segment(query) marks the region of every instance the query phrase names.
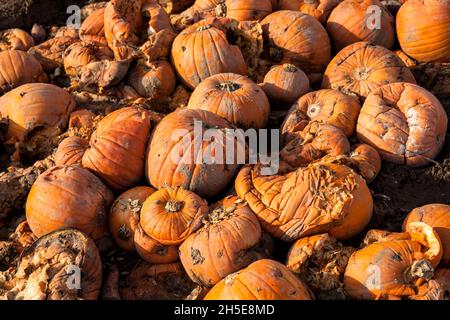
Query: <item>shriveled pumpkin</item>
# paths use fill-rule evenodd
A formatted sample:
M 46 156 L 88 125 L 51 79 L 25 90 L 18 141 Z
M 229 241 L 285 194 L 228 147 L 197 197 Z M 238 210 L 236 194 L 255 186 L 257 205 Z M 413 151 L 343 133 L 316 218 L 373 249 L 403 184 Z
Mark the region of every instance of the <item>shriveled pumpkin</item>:
M 100 177 L 108 186 L 117 191 L 122 191 L 137 184 L 143 176 L 145 151 L 150 134 L 151 124 L 149 115 L 147 111 L 140 107 L 134 106 L 120 109 L 111 113 L 101 120 L 98 125 L 96 131 L 92 134 L 89 147 L 83 156 L 82 163 L 84 167 L 89 169 Z
M 256 248 L 261 238 L 261 228 L 258 219 L 249 207 L 241 200 L 234 196 L 226 198 L 217 204 L 211 207 L 210 213 L 204 218 L 202 228 L 187 238 L 180 247 L 180 259 L 187 273 L 193 281 L 204 286 L 211 287 L 229 275 L 244 268 L 261 257 Z
M 346 292 L 354 299 L 387 299 L 391 297 L 406 297 L 415 295 L 420 285 L 432 279 L 434 274 L 434 269 L 442 256 L 442 246 L 437 234 L 432 228 L 421 222 L 412 223 L 412 226 L 409 233 L 405 234 L 406 239 L 382 239 L 369 245 L 362 249 L 357 251 L 351 256 L 344 275 L 344 283 Z
M 0 51 L 13 50 L 27 51 L 27 50 L 35 45 L 34 39 L 30 34 L 23 30 L 16 28 L 12 28 L 14 29 L 9 29 L 0 31 Z
M 284 265 L 276 261 L 267 259 L 262 259 L 251 264 L 246 268 L 230 275 L 215 285 L 206 295 L 205 300 L 313 300 L 314 298 L 309 288 L 300 280 Z
M 49 169 L 39 176 L 33 185 L 28 196 L 25 207 L 26 211 L 26 216 L 31 229 L 36 236 L 42 236 L 56 230 L 63 228 L 75 228 L 85 233 L 95 239 L 101 238 L 104 234 L 106 226 L 106 216 L 110 206 L 113 201 L 113 195 L 103 183 L 92 173 L 88 170 L 76 165 L 70 166 L 58 166 Z
M 89 146 L 88 141 L 81 137 L 76 136 L 72 136 L 64 139 L 58 146 L 58 148 L 55 153 L 54 157 L 55 165 L 60 166 L 77 164 L 81 165 L 82 158 L 86 150 Z
M 350 144 L 343 131 L 333 126 L 313 121 L 308 124 L 301 132 L 296 133 L 296 137 L 286 144 L 280 152 L 280 159 L 286 162 L 291 166 L 295 168 L 301 166 L 303 166 L 327 156 L 334 157 L 350 153 Z
M 203 218 L 208 214 L 208 207 L 206 201 L 193 192 L 179 188 L 163 188 L 153 194 L 145 200 L 141 209 L 140 224 L 145 233 L 162 244 L 165 245 L 179 245 L 193 233 L 201 227 Z
M 113 52 L 105 45 L 94 42 L 76 42 L 67 48 L 64 54 L 64 58 L 63 62 L 66 73 L 70 76 L 75 76 L 79 74 L 81 68 L 86 66 L 91 63 L 103 60 L 113 60 L 114 58 Z
M 288 63 L 296 65 L 308 75 L 322 73 L 325 69 L 331 58 L 331 50 L 330 41 L 326 31 L 320 23 L 310 15 L 296 11 L 282 10 L 273 13 L 269 15 L 261 22 L 264 34 L 264 39 L 267 44 L 266 50 L 271 60 L 277 63 Z
M 220 194 L 231 181 L 239 169 L 242 157 L 245 157 L 246 144 L 228 131 L 233 128 L 228 121 L 208 111 L 191 109 L 180 109 L 164 117 L 153 132 L 146 156 L 146 177 L 155 188 L 170 187 L 180 187 L 194 192 L 203 197 L 212 197 Z M 205 134 L 209 135 L 209 141 L 202 141 Z
M 175 39 L 172 48 L 172 63 L 183 83 L 193 90 L 200 82 L 213 75 L 223 73 L 234 73 L 246 75 L 248 71 L 243 55 L 240 49 L 237 45 L 231 44 L 227 38 L 227 24 L 232 24 L 233 20 L 224 18 L 220 19 L 211 18 L 199 22 L 182 31 Z
M 260 129 L 265 127 L 269 118 L 270 106 L 268 99 L 263 90 L 251 80 L 245 76 L 231 73 L 224 73 L 211 76 L 200 83 L 196 88 L 189 99 L 188 108 L 206 110 L 216 114 L 226 119 L 238 127 L 246 129 L 251 128 Z
M 281 132 L 284 142 L 290 141 L 296 134 L 304 129 L 310 121 L 316 121 L 334 126 L 342 130 L 348 138 L 352 136 L 355 131 L 357 120 L 361 107 L 357 99 L 334 90 L 326 89 L 321 90 L 309 93 L 300 98 L 290 109 L 281 127 Z
M 347 296 L 343 287 L 343 278 L 346 267 L 350 257 L 355 249 L 343 245 L 325 233 L 297 240 L 292 246 L 287 255 L 287 267 L 293 272 L 298 275 L 303 282 L 310 287 L 318 299 L 344 300 Z
M 422 166 L 428 164 L 430 160 L 436 157 L 441 150 L 444 142 L 447 128 L 447 116 L 444 109 L 439 101 L 435 96 L 425 89 L 416 85 L 407 83 L 393 83 L 381 87 L 372 92 L 366 99 L 358 119 L 357 132 L 359 139 L 377 149 L 383 159 L 395 163 L 413 166 Z
M 430 204 L 415 209 L 410 212 L 406 218 L 404 222 L 403 227 L 404 231 L 408 232 L 410 224 L 416 222 L 423 222 L 434 228 L 438 234 L 441 240 L 443 245 L 443 249 L 442 266 L 450 267 L 450 205 L 440 204 Z
M 116 244 L 122 249 L 128 251 L 134 251 L 135 247 L 134 239 L 136 228 L 139 223 L 140 212 L 143 202 L 152 194 L 157 190 L 152 189 L 154 188 L 141 186 L 133 188 L 121 194 L 114 202 L 108 216 L 108 225 L 111 236 Z
M 195 300 L 204 295 L 202 288 L 192 282 L 184 271 L 181 263 L 155 264 L 148 263 L 140 260 L 133 268 L 127 277 L 125 282 L 124 287 L 120 288 L 120 296 L 125 300 Z
M 79 39 L 73 37 L 65 36 L 60 37 L 52 38 L 38 45 L 31 48 L 28 52 L 34 56 L 41 64 L 45 71 L 49 72 L 53 72 L 55 69 L 64 67 L 63 59 L 64 53 L 67 48 L 74 43 L 79 41 Z
M 298 99 L 309 91 L 310 83 L 308 77 L 302 70 L 291 64 L 284 64 L 272 67 L 264 77 L 264 81 L 261 86 L 269 99 L 275 103 L 279 102 L 284 105 L 291 105 Z
M 235 183 L 235 188 L 239 197 L 246 201 L 259 218 L 263 228 L 274 236 L 285 241 L 292 241 L 303 237 L 326 232 L 338 240 L 349 239 L 361 232 L 368 223 L 372 215 L 373 203 L 371 193 L 362 177 L 346 166 L 332 163 L 323 163 L 318 162 L 285 174 L 266 176 L 261 175 L 261 166 L 244 167 L 237 176 Z
M 186 9 L 194 4 L 195 0 L 159 0 L 160 5 L 161 5 L 168 14 L 174 14 L 179 13 Z
M 323 77 L 322 88 L 329 88 L 337 90 L 350 95 L 355 95 L 363 99 L 367 97 L 372 92 L 379 87 L 390 83 L 401 82 L 416 83 L 414 76 L 407 66 L 400 60 L 396 54 L 381 46 L 373 45 L 367 42 L 357 42 L 346 47 L 335 56 L 328 66 Z
M 164 264 L 171 263 L 175 262 L 179 260 L 178 247 L 176 246 L 170 246 L 164 245 L 147 235 L 143 230 L 139 223 L 138 223 L 134 232 L 134 245 L 137 252 L 142 259 L 149 263 L 156 264 Z
M 102 282 L 102 266 L 99 253 L 94 241 L 78 230 L 67 229 L 50 233 L 40 238 L 29 247 L 25 249 L 21 256 L 17 269 L 1 275 L 3 279 L 9 279 L 3 283 L 0 291 L 0 299 L 13 300 L 97 300 Z M 77 270 L 80 271 L 80 289 L 71 278 Z M 67 284 L 73 284 L 72 288 Z
M 390 50 L 393 46 L 395 41 L 395 32 L 394 19 L 390 12 L 377 0 L 344 0 L 336 7 L 332 11 L 327 22 L 326 27 L 336 51 L 339 51 L 355 42 L 366 41 L 372 44 L 382 46 Z
M 33 56 L 23 51 L 15 50 L 8 50 L 6 51 L 0 52 L 0 95 L 23 84 L 37 82 L 47 82 L 48 78 L 41 65 Z
M 9 118 L 9 125 L 7 135 L 7 139 L 20 140 L 28 139 L 37 134 L 41 134 L 49 139 L 61 133 L 67 126 L 70 114 L 75 107 L 75 102 L 68 92 L 52 84 L 34 83 L 30 83 L 18 87 L 4 95 L 0 99 L 0 114 Z
M 450 0 L 409 0 L 403 4 L 398 12 L 396 19 L 396 25 L 398 40 L 403 51 L 409 56 L 421 62 L 450 62 L 450 39 L 448 35 L 450 31 Z
M 367 183 L 371 183 L 377 176 L 381 170 L 381 158 L 377 150 L 369 145 L 365 144 L 360 144 L 353 146 L 350 155 L 351 160 L 353 161 L 358 169 L 358 171 L 365 179 Z
M 324 25 L 332 11 L 340 2 L 340 0 L 277 0 L 278 4 L 277 6 L 278 10 L 288 10 L 299 11 L 308 14 L 312 16 L 318 20 Z
M 79 36 L 82 41 L 87 42 L 95 42 L 99 43 L 103 45 L 107 45 L 107 41 L 105 36 L 104 27 L 104 18 L 105 8 L 101 8 L 94 11 L 85 19 L 80 27 L 79 32 Z
M 130 69 L 127 82 L 132 87 L 133 87 L 140 96 L 154 100 L 162 99 L 171 95 L 175 88 L 177 79 L 174 69 L 169 62 L 163 60 L 150 62 L 140 60 L 137 64 Z

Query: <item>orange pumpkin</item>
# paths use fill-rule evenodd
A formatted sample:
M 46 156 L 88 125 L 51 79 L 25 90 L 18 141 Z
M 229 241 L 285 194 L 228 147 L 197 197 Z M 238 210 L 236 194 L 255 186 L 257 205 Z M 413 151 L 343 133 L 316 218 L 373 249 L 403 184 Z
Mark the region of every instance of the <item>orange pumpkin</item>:
M 137 184 L 142 178 L 144 171 L 144 161 L 145 151 L 149 137 L 151 125 L 150 118 L 147 111 L 140 107 L 126 107 L 111 113 L 101 120 L 98 125 L 96 131 L 92 134 L 89 147 L 83 156 L 82 163 L 84 167 L 89 169 L 96 174 L 109 186 L 114 190 L 119 191 L 124 190 Z
M 355 250 L 351 247 L 346 247 L 325 233 L 297 240 L 292 246 L 287 255 L 287 267 L 293 272 L 298 275 L 303 282 L 310 287 L 318 299 L 336 299 L 343 300 L 347 297 L 343 287 L 343 276 L 349 259 L 351 255 Z
M 75 165 L 71 166 L 62 166 L 49 169 L 38 177 L 31 189 L 26 202 L 26 216 L 31 229 L 35 235 L 42 236 L 56 230 L 63 228 L 75 228 L 85 233 L 95 239 L 101 238 L 104 234 L 106 223 L 106 216 L 113 199 L 113 195 L 100 180 L 87 170 Z
M 265 127 L 269 118 L 270 106 L 268 99 L 263 90 L 247 77 L 231 73 L 224 73 L 211 76 L 200 83 L 196 88 L 189 99 L 188 108 L 206 110 L 216 114 L 226 119 L 238 127 L 246 129 L 251 128 L 260 129 Z
M 169 62 L 163 60 L 151 62 L 140 61 L 134 66 L 130 70 L 127 83 L 135 89 L 140 96 L 154 100 L 162 99 L 171 95 L 175 88 L 177 79 L 175 72 Z
M 255 248 L 258 244 L 261 238 L 261 228 L 257 218 L 248 206 L 241 200 L 234 196 L 226 198 L 211 208 L 211 212 L 203 221 L 203 227 L 186 239 L 180 247 L 180 258 L 183 265 L 190 278 L 195 282 L 204 286 L 211 287 L 220 281 L 228 275 L 244 268 L 259 258 L 258 254 Z
M 263 228 L 274 236 L 286 241 L 292 241 L 303 237 L 326 232 L 338 240 L 349 239 L 361 232 L 371 219 L 373 208 L 373 202 L 371 194 L 364 180 L 347 166 L 330 163 L 323 164 L 319 162 L 286 174 L 269 176 L 261 175 L 261 166 L 245 167 L 240 171 L 235 182 L 235 188 L 239 197 L 246 201 L 259 218 Z
M 142 228 L 146 234 L 164 245 L 179 245 L 193 233 L 201 227 L 203 218 L 207 215 L 208 211 L 207 202 L 194 193 L 180 188 L 163 188 L 151 195 L 143 204 L 141 212 L 140 223 Z
M 245 154 L 245 142 L 230 134 L 228 129 L 232 129 L 231 123 L 209 111 L 189 109 L 180 109 L 163 118 L 154 131 L 146 155 L 146 175 L 149 182 L 156 188 L 168 187 L 181 187 L 194 192 L 203 197 L 212 197 L 218 195 L 232 180 L 239 169 L 241 161 Z M 202 141 L 205 134 L 211 136 L 210 141 Z M 232 151 L 228 146 L 232 146 Z
M 292 140 L 296 135 L 296 133 L 302 131 L 310 121 L 316 121 L 334 126 L 342 130 L 348 138 L 352 136 L 355 131 L 357 120 L 361 107 L 357 99 L 334 90 L 325 89 L 306 94 L 298 100 L 290 109 L 281 127 L 281 132 L 284 143 Z
M 352 152 L 350 154 L 351 159 L 355 164 L 358 169 L 358 173 L 360 173 L 365 179 L 367 183 L 371 183 L 377 176 L 381 170 L 381 157 L 376 149 L 366 144 L 358 144 L 352 148 Z
M 241 51 L 238 46 L 231 44 L 227 38 L 227 23 L 232 23 L 231 19 L 206 19 L 195 24 L 184 30 L 175 38 L 172 48 L 172 63 L 180 78 L 187 87 L 194 89 L 200 82 L 213 75 L 223 73 L 235 73 L 245 75 L 247 74 L 247 67 Z
M 29 247 L 23 251 L 13 279 L 2 284 L 2 289 L 8 289 L 4 297 L 0 291 L 0 297 L 9 300 L 94 300 L 98 299 L 102 281 L 102 266 L 99 252 L 93 240 L 79 231 L 70 229 L 66 229 L 49 234 L 40 238 Z M 76 289 L 67 286 L 73 271 L 79 270 L 81 278 L 79 283 L 80 287 Z
M 298 99 L 309 91 L 310 83 L 308 77 L 302 70 L 291 64 L 284 64 L 275 66 L 269 70 L 269 72 L 265 75 L 263 84 L 261 85 L 268 98 L 272 101 L 287 105 L 291 105 Z
M 413 68 L 417 66 L 418 64 L 418 62 L 414 59 L 410 57 L 401 50 L 395 50 L 394 52 L 400 60 L 402 60 L 405 65 L 409 68 Z
M 324 25 L 332 11 L 340 2 L 340 0 L 277 0 L 278 4 L 278 10 L 290 10 L 299 11 L 308 14 L 312 16 L 318 20 Z
M 178 248 L 177 246 L 167 246 L 160 243 L 146 234 L 142 229 L 142 228 L 138 222 L 134 234 L 134 245 L 137 252 L 142 259 L 149 263 L 156 264 L 163 264 L 176 262 L 179 259 Z
M 105 45 L 92 42 L 76 42 L 67 48 L 64 54 L 64 58 L 63 62 L 66 73 L 70 76 L 77 76 L 80 72 L 82 67 L 84 67 L 91 63 L 103 60 L 113 60 L 114 58 L 113 52 Z
M 384 240 L 369 245 L 353 254 L 350 259 L 345 272 L 344 279 L 345 291 L 354 299 L 386 299 L 390 296 L 400 297 L 414 296 L 418 286 L 434 277 L 434 268 L 439 262 L 442 252 L 441 244 L 436 232 L 424 223 L 416 222 L 409 234 L 409 239 L 399 240 Z
M 45 71 L 49 72 L 53 72 L 55 69 L 64 67 L 63 59 L 65 50 L 71 45 L 79 41 L 79 39 L 73 37 L 65 36 L 60 37 L 52 38 L 38 45 L 31 48 L 28 52 L 34 56 L 41 64 Z
M 415 209 L 410 212 L 406 218 L 403 225 L 403 230 L 407 232 L 409 231 L 409 224 L 416 222 L 423 222 L 434 228 L 442 242 L 443 246 L 443 252 L 442 265 L 446 267 L 450 267 L 450 206 L 443 204 L 430 204 Z
M 139 215 L 143 202 L 156 191 L 152 188 L 148 187 L 135 187 L 123 193 L 116 199 L 111 208 L 108 218 L 108 223 L 110 234 L 117 245 L 122 249 L 128 251 L 134 251 L 135 247 L 134 239 L 134 235 L 136 228 L 139 223 Z
M 322 88 L 329 88 L 337 90 L 350 95 L 355 95 L 363 99 L 372 92 L 379 87 L 390 83 L 403 82 L 416 83 L 415 79 L 412 73 L 398 56 L 384 47 L 372 45 L 367 42 L 358 42 L 346 47 L 335 56 L 328 66 L 323 77 Z
M 77 164 L 81 165 L 82 158 L 85 152 L 89 145 L 87 141 L 83 138 L 77 136 L 73 136 L 65 139 L 59 144 L 54 157 L 55 165 L 60 166 Z
M 331 58 L 331 52 L 330 41 L 326 31 L 320 23 L 310 15 L 299 12 L 286 10 L 282 10 L 273 13 L 266 17 L 261 23 L 264 34 L 264 38 L 268 45 L 267 47 L 269 56 L 272 61 L 279 63 L 288 63 L 296 65 L 308 75 L 318 73 L 322 73 L 325 69 Z
M 260 20 L 272 12 L 272 5 L 271 0 L 225 0 L 223 4 L 219 1 L 219 6 L 223 6 L 223 10 L 228 18 L 235 19 L 241 21 L 245 21 Z
M 37 131 L 46 131 L 49 137 L 55 136 L 61 133 L 67 126 L 69 116 L 75 107 L 75 102 L 68 92 L 52 84 L 34 83 L 23 85 L 7 93 L 0 98 L 0 114 L 9 118 L 9 125 L 7 135 L 7 139 L 16 139 L 22 141 Z
M 445 138 L 448 120 L 444 109 L 438 99 L 427 90 L 416 85 L 407 83 L 393 83 L 381 87 L 372 92 L 367 98 L 361 110 L 357 125 L 357 134 L 361 141 L 372 146 L 377 149 L 383 159 L 395 163 L 413 166 L 422 166 L 428 164 L 430 159 L 436 158 L 442 148 Z
M 339 51 L 355 42 L 366 41 L 372 44 L 382 46 L 388 49 L 392 48 L 395 42 L 394 19 L 388 10 L 377 0 L 344 0 L 332 11 L 326 25 L 327 30 L 333 43 L 335 51 Z
M 291 140 L 280 152 L 280 159 L 286 162 L 294 168 L 306 165 L 312 162 L 327 156 L 335 157 L 341 155 L 348 154 L 350 151 L 350 144 L 344 133 L 339 129 L 333 126 L 327 124 L 323 124 L 314 121 L 309 123 L 304 130 L 296 134 L 296 137 Z
M 33 56 L 25 52 L 16 50 L 8 50 L 6 51 L 0 52 L 0 95 L 23 84 L 37 82 L 47 82 L 48 78 L 41 65 Z
M 401 6 L 397 14 L 396 21 L 397 34 L 401 48 L 407 55 L 421 62 L 450 62 L 450 39 L 448 35 L 450 31 L 450 0 L 409 0 Z
M 29 33 L 17 28 L 9 29 L 0 31 L 0 51 L 13 50 L 27 51 L 27 50 L 35 45 L 33 37 Z
M 83 22 L 79 30 L 79 36 L 82 41 L 87 42 L 96 42 L 103 45 L 107 45 L 107 41 L 105 36 L 104 27 L 104 18 L 105 8 L 99 8 L 91 13 Z
M 314 298 L 308 287 L 300 280 L 284 265 L 274 260 L 263 259 L 255 262 L 244 269 L 228 276 L 213 287 L 206 296 L 204 300 L 313 300 Z

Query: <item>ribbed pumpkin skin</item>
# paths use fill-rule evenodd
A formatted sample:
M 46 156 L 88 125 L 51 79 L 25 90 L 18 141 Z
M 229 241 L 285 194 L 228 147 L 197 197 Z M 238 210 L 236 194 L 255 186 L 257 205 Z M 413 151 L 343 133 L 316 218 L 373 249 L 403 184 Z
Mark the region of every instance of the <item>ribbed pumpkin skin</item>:
M 140 96 L 151 99 L 160 99 L 171 95 L 175 88 L 177 80 L 175 72 L 173 68 L 169 62 L 162 60 L 161 61 L 147 62 L 139 62 L 129 71 L 128 82 L 137 92 Z
M 213 287 L 206 296 L 204 300 L 313 300 L 314 298 L 308 287 L 300 280 L 284 265 L 274 260 L 263 259 L 255 262 L 244 269 L 228 276 Z
M 263 90 L 251 80 L 247 77 L 236 74 L 227 73 L 212 76 L 206 79 L 197 86 L 190 98 L 188 105 L 188 109 L 197 109 L 206 110 L 216 114 L 226 119 L 238 127 L 246 129 L 251 128 L 260 129 L 265 127 L 269 118 L 270 106 L 268 99 Z
M 194 232 L 201 227 L 203 218 L 207 215 L 208 211 L 207 202 L 194 193 L 180 188 L 164 188 L 157 191 L 145 200 L 141 209 L 140 224 L 145 233 L 157 241 L 164 245 L 179 245 Z
M 247 74 L 247 67 L 241 51 L 238 46 L 229 44 L 223 25 L 231 20 L 225 18 L 217 19 L 205 19 L 197 23 L 182 31 L 174 40 L 171 53 L 172 63 L 179 76 L 183 83 L 191 89 L 194 89 L 200 82 L 213 75 L 223 73 L 235 73 L 245 75 Z
M 105 8 L 100 8 L 91 13 L 83 22 L 80 28 L 79 32 L 79 36 L 82 41 L 89 42 L 97 42 L 104 45 L 107 45 L 107 41 L 105 36 L 104 27 L 104 18 Z
M 217 164 L 219 151 L 206 162 L 201 160 L 200 156 L 207 156 L 212 145 L 212 142 L 204 142 L 200 148 L 194 147 L 200 140 L 193 136 L 196 121 L 201 122 L 200 128 L 203 134 L 208 129 L 212 129 L 214 133 L 226 138 L 229 143 L 235 146 L 233 150 L 228 150 L 224 144 L 221 148 L 225 160 L 226 155 L 234 151 L 235 158 L 238 150 L 241 154 L 244 147 L 235 139 L 228 141 L 231 137 L 225 134 L 225 129 L 234 128 L 228 121 L 208 111 L 189 109 L 182 109 L 174 112 L 165 117 L 158 125 L 153 132 L 146 156 L 146 175 L 149 182 L 156 188 L 168 187 L 180 187 L 194 192 L 203 197 L 211 197 L 217 195 L 230 183 L 240 166 L 235 160 L 232 164 Z
M 408 55 L 421 62 L 450 62 L 450 0 L 409 0 L 403 4 L 398 12 L 396 20 L 397 34 L 401 48 Z
M 300 12 L 285 10 L 272 13 L 261 22 L 264 34 L 264 39 L 269 45 L 269 54 L 272 60 L 278 63 L 289 63 L 297 66 L 307 74 L 320 73 L 324 71 L 331 58 L 331 52 L 330 41 L 326 31 L 322 25 L 315 19 L 307 14 Z
M 226 12 L 226 16 L 229 18 L 235 19 L 239 21 L 245 21 L 260 20 L 272 12 L 272 7 L 271 0 L 225 0 Z
M 79 69 L 91 63 L 103 60 L 113 60 L 114 56 L 113 52 L 105 45 L 94 42 L 76 42 L 67 48 L 64 54 L 64 58 L 63 62 L 66 73 L 71 76 L 79 74 Z
M 218 204 L 204 220 L 203 226 L 197 231 L 186 239 L 180 247 L 180 258 L 186 271 L 191 279 L 195 282 L 207 287 L 211 287 L 233 272 L 239 271 L 258 259 L 258 255 L 251 249 L 257 245 L 261 238 L 261 228 L 258 219 L 248 206 L 240 201 L 234 196 L 225 199 Z
M 164 264 L 171 263 L 175 262 L 179 260 L 178 247 L 176 246 L 167 246 L 160 243 L 146 234 L 142 229 L 139 223 L 135 229 L 134 236 L 134 245 L 137 252 L 142 259 L 149 263 L 156 264 Z
M 359 139 L 363 142 L 372 146 L 377 149 L 383 159 L 395 163 L 413 166 L 422 166 L 429 163 L 428 158 L 434 159 L 441 151 L 445 138 L 448 120 L 444 109 L 439 101 L 435 96 L 425 89 L 416 85 L 407 83 L 393 83 L 381 87 L 372 92 L 366 99 L 358 119 L 357 132 Z
M 289 111 L 281 127 L 282 138 L 285 143 L 291 140 L 295 137 L 295 133 L 303 130 L 311 121 L 315 121 L 332 125 L 342 130 L 348 138 L 355 132 L 357 120 L 361 107 L 357 99 L 335 90 L 323 89 L 306 94 L 296 101 Z
M 324 25 L 332 11 L 340 2 L 340 0 L 285 0 L 278 0 L 278 10 L 288 10 L 299 11 L 311 15 Z
M 139 223 L 139 215 L 143 202 L 152 194 L 157 191 L 152 188 L 143 186 L 133 188 L 121 194 L 114 202 L 108 216 L 108 225 L 111 237 L 120 248 L 127 251 L 135 251 L 135 246 L 134 239 L 137 226 Z
M 12 28 L 14 29 L 9 29 L 0 31 L 0 51 L 13 50 L 27 51 L 30 48 L 35 45 L 34 39 L 30 34 L 23 30 L 16 28 Z
M 62 132 L 67 126 L 70 113 L 75 109 L 75 102 L 68 92 L 52 84 L 34 83 L 23 85 L 7 93 L 0 98 L 0 114 L 9 118 L 9 126 L 7 135 L 7 139 L 14 138 L 19 140 L 23 140 L 26 133 L 36 128 L 41 127 L 59 130 Z
M 48 78 L 41 65 L 33 56 L 23 51 L 15 50 L 7 50 L 9 51 L 0 52 L 0 95 L 23 84 L 37 82 L 47 82 Z
M 263 89 L 269 99 L 274 102 L 281 102 L 282 104 L 291 105 L 298 99 L 309 91 L 310 83 L 308 77 L 302 70 L 291 64 L 282 64 L 284 65 L 273 66 L 265 76 L 262 86 Z
M 314 163 L 305 168 L 301 168 L 283 175 L 261 176 L 259 166 L 242 168 L 235 181 L 235 188 L 239 197 L 247 202 L 258 217 L 263 228 L 277 238 L 287 241 L 292 241 L 303 237 L 326 232 L 338 240 L 349 239 L 361 232 L 368 223 L 372 215 L 373 203 L 371 194 L 364 180 L 357 174 L 344 165 Z
M 439 236 L 442 242 L 443 246 L 443 255 L 441 263 L 443 267 L 450 267 L 450 206 L 443 204 L 430 204 L 422 207 L 417 208 L 411 211 L 406 218 L 403 225 L 403 230 L 408 232 L 408 225 L 413 222 L 423 222 L 429 225 L 435 229 Z
M 42 237 L 37 240 L 23 251 L 18 268 L 17 274 L 21 279 L 26 281 L 26 285 L 38 288 L 31 290 L 24 290 L 26 294 L 31 294 L 31 297 L 24 298 L 32 300 L 36 299 L 53 300 L 74 300 L 78 299 L 89 300 L 97 300 L 100 292 L 102 281 L 102 265 L 99 252 L 94 241 L 80 231 L 72 229 L 63 229 L 65 230 L 56 231 Z M 81 272 L 80 287 L 78 291 L 67 287 L 67 269 L 71 267 L 78 267 Z M 48 270 L 45 278 L 41 280 L 36 276 L 42 273 L 44 268 Z M 41 292 L 42 296 L 38 296 Z
M 113 195 L 97 177 L 86 169 L 75 165 L 73 166 L 66 166 L 54 167 L 41 174 L 32 187 L 28 196 L 25 209 L 28 222 L 33 233 L 38 236 L 42 236 L 56 230 L 63 228 L 75 228 L 85 233 L 94 239 L 98 239 L 104 235 L 106 224 L 106 216 L 113 199 Z
M 364 41 L 390 49 L 393 47 L 395 41 L 394 18 L 384 6 L 377 0 L 346 0 L 342 2 L 332 11 L 327 23 L 326 27 L 332 41 L 335 51 L 339 51 L 347 46 L 356 42 Z M 375 27 L 372 31 L 369 18 L 377 16 L 378 12 L 371 12 L 370 7 L 381 9 L 380 25 L 379 29 Z
M 408 67 L 399 59 L 397 55 L 384 47 L 372 45 L 367 42 L 359 42 L 348 46 L 338 53 L 329 64 L 325 72 L 322 84 L 322 88 L 334 89 L 350 95 L 356 95 L 363 99 L 376 89 L 386 84 L 400 82 L 416 83 L 414 76 Z
M 58 166 L 78 164 L 81 165 L 82 158 L 85 152 L 89 145 L 87 141 L 83 138 L 76 136 L 72 136 L 74 137 L 69 137 L 65 139 L 60 143 L 56 152 L 54 156 L 55 164 Z
M 137 184 L 143 176 L 145 151 L 149 138 L 151 126 L 150 117 L 145 109 L 138 107 L 126 107 L 113 112 L 101 120 L 97 127 L 96 131 L 92 134 L 90 142 L 90 147 L 85 153 L 82 160 L 83 166 L 89 169 L 97 175 L 110 187 L 116 191 L 122 191 Z

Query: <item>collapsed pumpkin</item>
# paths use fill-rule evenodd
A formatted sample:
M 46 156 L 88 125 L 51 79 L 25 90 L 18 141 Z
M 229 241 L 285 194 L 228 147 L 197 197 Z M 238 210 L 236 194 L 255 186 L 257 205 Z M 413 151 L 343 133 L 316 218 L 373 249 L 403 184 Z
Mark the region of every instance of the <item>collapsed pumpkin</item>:
M 442 148 L 447 130 L 447 116 L 443 107 L 437 98 L 425 89 L 413 84 L 405 83 L 393 83 L 381 87 L 373 91 L 366 99 L 359 116 L 357 126 L 357 134 L 361 141 L 376 148 L 382 158 L 390 162 L 412 166 L 422 166 L 427 164 L 438 155 Z
M 253 263 L 246 268 L 228 276 L 213 287 L 206 296 L 204 300 L 313 300 L 314 298 L 308 287 L 300 280 L 284 265 L 274 260 L 263 259 Z
M 95 239 L 101 238 L 104 234 L 106 225 L 106 216 L 113 199 L 113 195 L 99 179 L 89 171 L 78 166 L 63 166 L 50 168 L 37 178 L 31 189 L 27 199 L 25 208 L 27 220 L 33 233 L 39 237 L 62 228 L 75 228 L 85 233 Z
M 379 87 L 390 83 L 401 82 L 416 83 L 415 79 L 412 73 L 400 59 L 392 52 L 384 47 L 372 45 L 367 42 L 358 42 L 346 47 L 335 56 L 328 66 L 325 72 L 322 84 L 322 88 L 329 88 L 337 90 L 350 95 L 355 95 L 363 99 L 367 97 L 372 92 Z
M 265 127 L 269 118 L 270 106 L 269 102 L 263 90 L 247 77 L 231 73 L 224 73 L 211 76 L 203 81 L 198 85 L 189 99 L 188 109 L 200 109 L 209 111 L 218 115 L 226 119 L 238 127 L 246 129 L 251 128 L 260 129 Z
M 340 0 L 276 0 L 278 10 L 288 10 L 299 11 L 308 14 L 312 16 L 318 20 L 324 25 L 332 11 L 340 2 Z
M 9 29 L 0 31 L 0 52 L 10 50 L 15 50 L 26 51 L 35 45 L 33 37 L 25 31 L 17 28 Z
M 186 239 L 180 247 L 180 258 L 187 273 L 193 281 L 207 287 L 211 287 L 230 274 L 246 267 L 263 256 L 257 252 L 257 245 L 261 239 L 261 228 L 257 218 L 248 206 L 235 196 L 225 198 L 225 199 L 212 207 L 208 215 L 204 217 L 202 227 Z
M 346 166 L 332 163 L 323 163 L 318 162 L 286 174 L 269 176 L 261 175 L 261 166 L 244 167 L 237 176 L 235 183 L 235 189 L 240 198 L 248 202 L 249 206 L 259 218 L 263 228 L 274 236 L 286 241 L 292 241 L 303 237 L 326 232 L 336 239 L 349 239 L 361 232 L 368 223 L 372 215 L 373 203 L 371 194 L 364 180 L 352 170 Z
M 101 8 L 94 11 L 85 19 L 80 27 L 79 32 L 79 36 L 82 41 L 87 42 L 95 42 L 103 45 L 107 45 L 107 41 L 105 36 L 104 27 L 104 18 L 105 8 Z

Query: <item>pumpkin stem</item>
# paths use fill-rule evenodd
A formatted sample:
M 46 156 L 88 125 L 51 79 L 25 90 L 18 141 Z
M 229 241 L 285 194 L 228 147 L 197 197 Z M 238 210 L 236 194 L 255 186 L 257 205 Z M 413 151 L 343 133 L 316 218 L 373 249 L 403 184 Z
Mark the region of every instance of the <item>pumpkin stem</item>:
M 211 24 L 206 24 L 208 25 L 201 26 L 197 28 L 197 31 L 203 31 L 209 29 L 213 27 Z
M 367 80 L 369 78 L 370 72 L 367 67 L 361 67 L 356 69 L 354 74 L 356 79 L 356 80 L 361 81 Z
M 295 65 L 291 64 L 285 64 L 283 65 L 284 71 L 291 73 L 297 72 L 298 70 L 298 69 Z
M 168 200 L 165 206 L 165 210 L 168 212 L 173 213 L 180 211 L 183 207 L 184 206 L 184 202 L 175 200 Z
M 216 86 L 219 90 L 231 92 L 233 92 L 241 88 L 241 85 L 235 82 L 231 81 L 228 81 L 221 83 Z
M 420 279 L 422 279 L 428 281 L 432 279 L 434 275 L 434 270 L 429 260 L 425 259 L 421 259 L 421 260 L 414 261 L 410 268 L 409 267 L 406 271 L 406 278 L 408 281 L 408 283 L 413 283 Z
M 219 206 L 213 209 L 210 213 L 203 221 L 204 225 L 206 226 L 210 224 L 215 224 L 220 222 L 232 216 L 233 216 L 234 213 L 238 205 L 234 204 L 232 206 L 228 207 Z

